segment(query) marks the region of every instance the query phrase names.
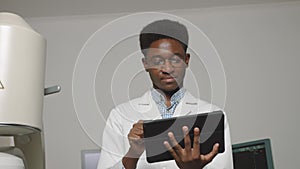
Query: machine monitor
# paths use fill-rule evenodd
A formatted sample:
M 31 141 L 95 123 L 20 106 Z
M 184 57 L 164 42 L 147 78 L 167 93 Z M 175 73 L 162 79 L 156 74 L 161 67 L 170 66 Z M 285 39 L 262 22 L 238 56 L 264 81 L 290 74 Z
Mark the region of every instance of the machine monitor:
M 232 147 L 233 157 L 234 168 L 237 169 L 274 169 L 273 160 L 272 156 L 270 139 L 261 139 L 263 140 L 259 140 L 242 143 L 238 144 L 234 144 Z

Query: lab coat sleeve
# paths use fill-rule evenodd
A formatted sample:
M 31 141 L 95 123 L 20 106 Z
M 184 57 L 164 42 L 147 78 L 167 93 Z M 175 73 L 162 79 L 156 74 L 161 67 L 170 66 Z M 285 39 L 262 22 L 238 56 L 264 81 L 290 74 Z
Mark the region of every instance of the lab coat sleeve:
M 232 148 L 230 135 L 230 131 L 228 122 L 227 117 L 225 111 L 224 114 L 225 115 L 224 122 L 224 132 L 225 150 L 224 152 L 217 155 L 213 160 L 213 161 L 206 166 L 205 169 L 233 169 L 233 165 Z
M 122 123 L 122 119 L 120 113 L 117 108 L 112 110 L 107 120 L 105 128 L 103 134 L 102 140 L 101 153 L 97 169 L 121 169 L 123 168 L 122 159 L 125 154 L 125 150 L 124 139 L 127 139 L 127 136 L 123 134 Z

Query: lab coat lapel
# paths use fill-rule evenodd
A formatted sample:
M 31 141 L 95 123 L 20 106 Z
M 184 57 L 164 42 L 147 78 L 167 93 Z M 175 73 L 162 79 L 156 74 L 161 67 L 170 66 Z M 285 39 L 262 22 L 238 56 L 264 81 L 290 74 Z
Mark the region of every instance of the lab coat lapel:
M 153 100 L 151 95 L 151 91 L 149 91 L 145 93 L 141 98 L 137 99 L 136 106 L 139 109 L 137 109 L 141 114 L 143 119 L 147 120 L 148 119 L 160 119 L 161 117 L 161 116 L 157 107 L 157 106 Z
M 186 91 L 184 96 L 181 100 L 179 104 L 178 104 L 176 109 L 174 113 L 174 117 L 180 116 L 187 115 L 195 113 L 195 112 L 199 106 L 198 104 L 199 104 L 198 100 L 194 97 L 187 91 Z

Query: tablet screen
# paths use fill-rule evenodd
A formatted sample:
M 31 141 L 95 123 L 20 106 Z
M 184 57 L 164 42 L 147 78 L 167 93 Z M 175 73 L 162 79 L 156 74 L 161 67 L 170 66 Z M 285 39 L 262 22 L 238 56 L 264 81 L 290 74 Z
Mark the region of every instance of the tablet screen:
M 147 161 L 150 163 L 169 160 L 174 159 L 165 147 L 163 143 L 165 141 L 169 141 L 167 133 L 172 131 L 177 141 L 184 149 L 184 137 L 182 129 L 183 126 L 188 126 L 189 130 L 189 134 L 193 145 L 193 131 L 196 126 L 200 129 L 200 148 L 201 154 L 205 154 L 210 153 L 215 143 L 219 143 L 219 153 L 224 152 L 224 115 L 222 111 L 213 111 L 215 112 L 204 113 L 192 115 L 176 117 L 173 118 L 145 121 L 143 125 L 144 133 L 144 138 L 146 151 Z

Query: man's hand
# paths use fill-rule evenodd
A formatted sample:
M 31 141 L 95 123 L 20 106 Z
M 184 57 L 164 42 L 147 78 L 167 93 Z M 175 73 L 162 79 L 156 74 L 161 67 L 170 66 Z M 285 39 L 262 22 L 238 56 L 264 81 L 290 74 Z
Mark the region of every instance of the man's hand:
M 144 121 L 140 120 L 138 122 L 134 124 L 130 131 L 128 135 L 127 135 L 130 146 L 130 147 L 126 155 L 123 157 L 122 162 L 125 168 L 128 169 L 132 169 L 136 168 L 136 165 L 138 160 L 144 151 L 145 149 L 144 141 L 143 140 L 144 136 L 143 127 L 143 122 Z
M 130 131 L 128 135 L 128 138 L 130 146 L 130 151 L 131 151 L 134 158 L 139 158 L 144 151 L 145 150 L 144 139 L 143 141 L 144 136 L 143 127 L 143 122 L 144 121 L 140 120 L 138 122 L 134 124 Z
M 172 132 L 168 133 L 169 138 L 173 147 L 170 145 L 168 141 L 165 141 L 164 144 L 174 158 L 178 167 L 181 169 L 201 169 L 206 165 L 212 161 L 217 154 L 218 152 L 219 144 L 215 144 L 213 147 L 213 150 L 209 153 L 205 155 L 200 154 L 200 133 L 199 128 L 195 128 L 194 131 L 194 137 L 193 148 L 191 148 L 191 142 L 187 125 L 182 128 L 184 135 L 184 140 L 185 148 L 183 148 L 179 145 L 174 136 Z

